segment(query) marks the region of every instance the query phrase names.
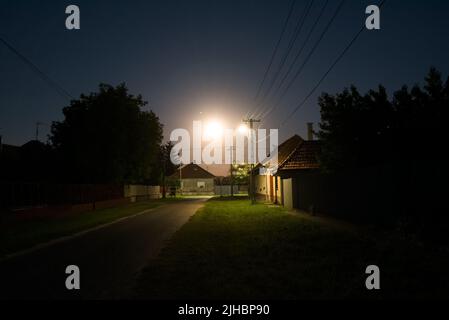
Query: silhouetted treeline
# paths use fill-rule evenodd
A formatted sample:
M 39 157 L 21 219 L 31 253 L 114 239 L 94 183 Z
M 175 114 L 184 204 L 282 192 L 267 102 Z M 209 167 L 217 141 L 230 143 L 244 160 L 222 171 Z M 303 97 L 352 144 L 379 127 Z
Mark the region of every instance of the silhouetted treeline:
M 448 141 L 449 77 L 445 82 L 440 72 L 432 68 L 426 78 L 424 86 L 415 85 L 411 90 L 405 86 L 395 92 L 391 100 L 387 94 L 386 89 L 382 86 L 363 95 L 353 86 L 336 95 L 323 94 L 319 100 L 322 120 L 319 135 L 322 142 L 321 162 L 324 174 L 353 177 L 358 172 L 364 172 L 368 168 L 373 168 L 373 172 L 383 167 L 388 174 L 374 186 L 364 185 L 363 179 L 357 179 L 359 185 L 354 187 L 371 192 L 371 201 L 365 204 L 365 208 L 375 207 L 383 201 L 385 213 L 377 211 L 377 215 L 388 215 L 392 220 L 400 221 L 414 229 L 440 236 L 449 231 L 449 219 L 447 213 L 447 184 L 449 180 L 448 159 Z M 346 200 L 357 202 L 349 192 Z M 385 201 L 385 190 L 389 190 L 388 196 L 392 201 Z M 375 221 L 377 216 L 373 214 L 370 220 Z M 436 232 L 439 228 L 445 232 Z M 344 189 L 343 180 L 340 186 Z
M 354 86 L 334 96 L 324 93 L 319 100 L 322 121 L 319 136 L 323 143 L 322 166 L 326 169 L 332 171 L 345 168 L 364 167 L 378 164 L 416 160 L 431 161 L 436 165 L 447 156 L 448 120 L 449 96 L 449 78 L 444 84 L 441 74 L 432 68 L 425 80 L 426 82 L 423 88 L 417 85 L 410 90 L 405 86 L 398 91 L 394 93 L 393 99 L 389 99 L 385 88 L 381 86 L 376 90 L 372 90 L 362 96 Z
M 69 183 L 81 184 L 130 183 L 159 184 L 164 170 L 163 162 L 166 152 L 162 151 L 167 146 L 161 146 L 163 126 L 154 112 L 143 110 L 147 103 L 139 96 L 129 95 L 127 87 L 123 84 L 116 87 L 101 84 L 98 91 L 71 101 L 70 105 L 63 109 L 64 119 L 58 122 L 53 122 L 48 144 L 32 141 L 21 147 L 11 147 L 1 153 L 0 162 L 2 170 L 1 174 L 2 181 Z

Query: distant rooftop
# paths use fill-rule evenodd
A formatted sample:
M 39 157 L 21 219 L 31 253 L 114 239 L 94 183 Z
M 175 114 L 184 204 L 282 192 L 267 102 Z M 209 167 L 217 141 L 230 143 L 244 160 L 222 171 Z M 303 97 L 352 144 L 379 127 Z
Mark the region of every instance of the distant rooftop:
M 177 170 L 171 177 L 171 178 L 182 179 L 212 179 L 216 177 L 213 174 L 206 170 L 196 164 L 188 164 Z

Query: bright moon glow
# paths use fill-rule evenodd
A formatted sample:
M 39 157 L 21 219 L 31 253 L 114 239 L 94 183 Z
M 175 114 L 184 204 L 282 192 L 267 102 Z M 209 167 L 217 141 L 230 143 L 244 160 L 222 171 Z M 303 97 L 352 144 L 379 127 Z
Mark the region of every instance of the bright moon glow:
M 209 122 L 205 127 L 204 134 L 204 138 L 207 140 L 217 140 L 221 138 L 223 134 L 223 128 L 222 124 L 216 121 L 211 121 L 213 122 Z

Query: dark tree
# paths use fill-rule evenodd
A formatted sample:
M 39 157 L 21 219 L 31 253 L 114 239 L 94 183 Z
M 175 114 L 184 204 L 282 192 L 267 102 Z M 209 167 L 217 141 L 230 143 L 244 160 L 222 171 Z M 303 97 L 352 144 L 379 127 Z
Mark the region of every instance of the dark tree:
M 173 164 L 170 157 L 171 152 L 174 144 L 170 141 L 161 145 L 159 151 L 158 164 L 159 162 L 159 179 L 158 183 L 163 187 L 162 192 L 163 198 L 167 197 L 166 196 L 167 181 L 167 177 L 173 174 L 176 170 L 176 165 Z
M 433 162 L 440 160 L 447 163 L 448 153 L 447 142 L 449 138 L 448 130 L 449 102 L 449 79 L 444 83 L 440 72 L 432 68 L 425 80 L 425 84 L 423 88 L 417 85 L 410 90 L 405 86 L 394 94 L 393 104 L 396 112 L 397 132 L 397 143 L 402 153 L 407 157 L 412 157 L 419 160 L 429 160 L 428 153 L 424 152 L 416 152 L 418 146 L 424 146 L 433 153 Z
M 381 87 L 375 91 L 370 91 L 362 97 L 354 86 L 336 95 L 323 94 L 319 101 L 322 119 L 319 136 L 322 141 L 322 152 L 321 157 L 322 167 L 327 171 L 344 177 L 362 176 L 361 182 L 368 176 L 372 177 L 369 172 L 383 173 L 382 182 L 377 184 L 371 192 L 375 193 L 387 189 L 389 193 L 381 193 L 390 200 L 388 207 L 376 212 L 388 211 L 390 217 L 400 216 L 414 233 L 422 235 L 426 238 L 449 243 L 449 222 L 447 197 L 449 174 L 448 164 L 449 114 L 449 80 L 443 81 L 442 74 L 432 67 L 425 80 L 424 86 L 416 85 L 410 89 L 405 86 L 395 92 L 392 99 L 388 99 L 385 89 Z M 372 207 L 378 200 L 372 198 L 373 203 L 365 203 Z
M 171 153 L 174 146 L 173 142 L 169 141 L 164 144 L 162 144 L 160 148 L 161 152 L 161 159 L 165 175 L 168 176 L 172 175 L 176 171 L 177 167 L 171 160 Z
M 115 87 L 101 83 L 97 92 L 81 96 L 79 100 L 73 100 L 69 106 L 63 109 L 64 121 L 52 123 L 50 140 L 58 155 L 61 166 L 60 170 L 62 179 L 80 183 L 145 183 L 158 175 L 157 164 L 160 143 L 162 139 L 162 126 L 157 116 L 151 111 L 141 110 L 147 104 L 140 95 L 136 96 L 129 94 L 125 83 Z
M 250 165 L 242 164 L 234 164 L 233 166 L 232 164 L 233 176 L 233 182 L 237 185 L 248 185 L 249 183 L 249 179 Z
M 319 100 L 322 121 L 320 127 L 319 137 L 323 142 L 323 150 L 321 159 L 323 167 L 329 170 L 334 170 L 358 167 L 369 166 L 384 161 L 383 153 L 391 148 L 391 136 L 393 109 L 392 105 L 388 100 L 385 88 L 381 86 L 376 90 L 370 91 L 363 97 L 353 85 L 350 89 L 346 89 L 341 93 L 334 96 L 323 94 Z
M 448 137 L 449 80 L 444 84 L 440 73 L 432 68 L 425 80 L 424 89 L 417 85 L 413 87 L 411 91 L 405 86 L 394 94 L 392 101 L 389 100 L 385 88 L 381 86 L 376 90 L 372 90 L 362 96 L 354 86 L 336 95 L 323 94 L 319 100 L 322 121 L 320 127 L 319 137 L 323 143 L 323 148 L 321 158 L 323 168 L 331 171 L 371 166 L 386 163 L 408 162 L 413 159 L 430 160 L 428 152 L 419 152 L 419 147 L 423 146 L 432 152 L 433 161 L 447 158 L 447 149 L 446 145 Z

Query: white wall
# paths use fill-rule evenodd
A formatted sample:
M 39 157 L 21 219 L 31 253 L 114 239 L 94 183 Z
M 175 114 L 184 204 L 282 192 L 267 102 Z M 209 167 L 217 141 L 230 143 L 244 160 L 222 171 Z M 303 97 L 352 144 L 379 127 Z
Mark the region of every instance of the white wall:
M 255 189 L 255 193 L 259 195 L 266 195 L 268 189 L 267 180 L 267 176 L 263 175 L 255 175 L 254 177 Z
M 125 198 L 130 198 L 132 203 L 133 202 L 137 201 L 135 200 L 144 199 L 158 199 L 162 197 L 161 193 L 160 186 L 135 185 L 125 185 L 124 188 L 124 194 Z
M 229 185 L 225 185 L 219 186 L 221 185 L 215 185 L 215 194 L 218 195 L 222 195 L 224 196 L 231 195 L 231 186 Z M 233 187 L 234 191 L 234 194 L 238 194 L 239 193 L 239 189 L 238 185 L 234 185 Z
M 214 179 L 207 178 L 209 179 L 183 179 L 181 180 L 182 188 L 182 193 L 185 194 L 213 194 L 214 192 L 214 184 L 215 186 Z M 203 185 L 203 188 L 199 187 L 199 183 Z M 177 191 L 180 192 L 180 190 Z
M 283 196 L 283 205 L 288 209 L 293 209 L 293 186 L 292 179 L 284 179 L 282 180 Z

